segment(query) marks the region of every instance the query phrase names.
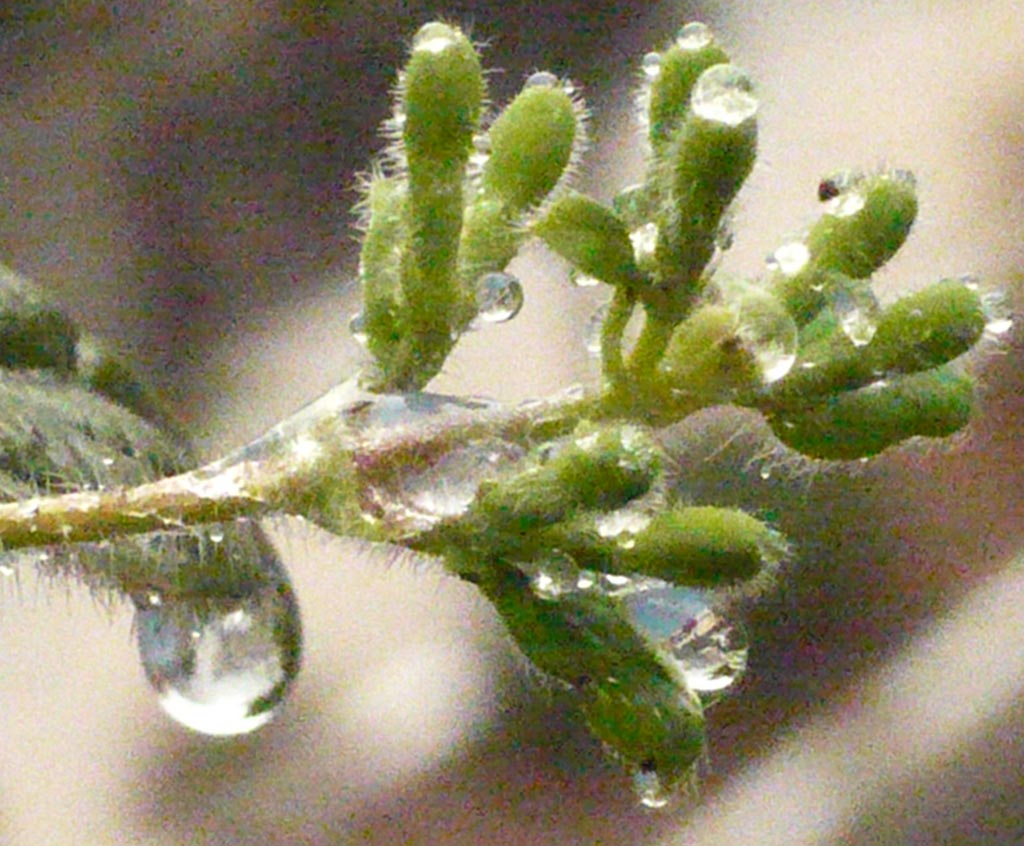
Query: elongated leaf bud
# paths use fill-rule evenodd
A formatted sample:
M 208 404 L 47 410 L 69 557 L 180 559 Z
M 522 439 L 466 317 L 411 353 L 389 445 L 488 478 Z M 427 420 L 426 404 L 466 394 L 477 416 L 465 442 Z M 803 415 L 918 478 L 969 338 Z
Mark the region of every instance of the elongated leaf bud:
M 577 193 L 569 193 L 555 201 L 533 228 L 551 249 L 574 264 L 583 273 L 611 284 L 635 288 L 640 282 L 640 272 L 635 263 L 633 248 L 629 235 L 622 221 L 608 208 L 595 200 Z
M 972 379 L 946 367 L 910 375 L 893 377 L 856 390 L 838 394 L 807 410 L 780 412 L 770 419 L 773 432 L 786 444 L 807 456 L 828 459 L 853 459 L 871 456 L 895 444 L 915 436 L 946 437 L 962 429 L 970 421 L 974 400 L 974 384 Z
M 499 196 L 513 212 L 525 211 L 541 203 L 556 186 L 568 167 L 579 142 L 579 109 L 569 94 L 548 74 L 536 74 L 543 79 L 541 84 L 528 84 L 495 120 L 488 133 L 490 153 L 484 168 L 482 185 L 485 192 Z

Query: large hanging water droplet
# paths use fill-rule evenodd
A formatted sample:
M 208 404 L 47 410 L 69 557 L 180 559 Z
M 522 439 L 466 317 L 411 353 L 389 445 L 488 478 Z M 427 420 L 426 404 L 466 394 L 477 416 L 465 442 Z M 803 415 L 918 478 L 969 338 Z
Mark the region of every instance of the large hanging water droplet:
M 707 25 L 701 22 L 690 22 L 679 29 L 676 38 L 676 46 L 686 50 L 699 50 L 709 45 L 713 38 L 713 33 Z
M 880 306 L 869 284 L 861 280 L 845 280 L 834 285 L 829 294 L 831 308 L 843 332 L 854 345 L 858 347 L 867 345 L 875 335 L 880 311 Z
M 443 456 L 428 469 L 405 477 L 397 491 L 396 504 L 410 512 L 404 516 L 421 529 L 426 529 L 443 519 L 464 514 L 475 498 L 478 487 L 484 481 L 495 478 L 511 465 L 523 458 L 525 451 L 518 446 L 495 439 L 488 439 L 470 443 L 454 449 Z
M 200 536 L 185 533 L 158 537 L 150 551 L 160 555 L 173 588 L 161 591 L 149 589 L 136 596 L 136 635 L 143 667 L 164 711 L 184 726 L 207 735 L 226 736 L 247 733 L 267 723 L 281 706 L 299 669 L 301 649 L 301 624 L 290 582 L 277 554 L 257 524 L 247 521 L 223 525 L 224 541 L 211 546 Z
M 515 317 L 522 307 L 524 300 L 523 288 L 518 279 L 511 274 L 502 272 L 490 272 L 479 278 L 477 285 L 476 299 L 478 311 L 475 323 L 492 324 L 505 322 Z
M 729 621 L 713 606 L 709 594 L 688 588 L 667 586 L 642 590 L 624 595 L 622 601 L 635 626 L 668 657 L 681 674 L 690 690 L 703 695 L 719 693 L 735 683 L 746 669 L 748 654 L 747 636 L 741 625 Z
M 764 384 L 771 384 L 788 374 L 796 360 L 798 344 L 798 330 L 792 318 L 781 303 L 769 293 L 752 287 L 740 286 L 730 303 L 737 317 L 737 334 L 744 346 L 757 362 Z
M 735 127 L 756 115 L 759 103 L 753 92 L 753 84 L 748 75 L 742 70 L 731 64 L 720 64 L 712 67 L 702 73 L 694 88 L 691 100 L 692 112 L 703 119 Z

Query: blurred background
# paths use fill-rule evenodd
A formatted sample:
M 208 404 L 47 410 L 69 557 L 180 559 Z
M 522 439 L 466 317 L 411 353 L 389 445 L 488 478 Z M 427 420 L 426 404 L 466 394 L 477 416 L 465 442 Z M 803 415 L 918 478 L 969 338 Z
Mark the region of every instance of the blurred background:
M 1024 842 L 1024 564 L 1013 560 L 1024 549 L 1021 329 L 986 352 L 982 413 L 971 431 L 940 447 L 916 445 L 850 471 L 819 472 L 777 451 L 753 416 L 716 410 L 674 432 L 685 484 L 706 501 L 775 511 L 798 551 L 779 588 L 751 613 L 751 666 L 737 693 L 711 711 L 711 764 L 700 799 L 658 814 L 636 807 L 626 779 L 578 725 L 567 702 L 536 686 L 475 591 L 420 563 L 281 519 L 272 526 L 296 586 L 306 625 L 306 662 L 290 703 L 271 726 L 239 740 L 212 740 L 189 734 L 163 717 L 137 663 L 128 607 L 107 608 L 75 586 L 37 584 L 26 571 L 3 585 L 0 605 L 0 843 L 9 844 L 666 844 L 1012 844 Z M 909 166 L 919 177 L 922 213 L 911 239 L 878 280 L 884 300 L 946 276 L 973 272 L 1020 305 L 1024 242 L 1024 21 L 1017 2 L 662 2 L 301 2 L 297 0 L 188 0 L 124 3 L 8 2 L 0 11 L 0 260 L 44 286 L 84 326 L 114 341 L 166 393 L 206 458 L 240 445 L 356 370 L 361 352 L 344 328 L 358 305 L 351 207 L 357 174 L 381 146 L 376 132 L 409 37 L 423 21 L 439 16 L 462 23 L 486 46 L 492 100 L 503 104 L 534 69 L 551 69 L 579 83 L 593 112 L 582 185 L 604 199 L 640 176 L 643 162 L 631 115 L 640 57 L 691 18 L 707 21 L 761 86 L 761 158 L 739 202 L 729 271 L 757 273 L 765 254 L 812 220 L 820 175 L 845 166 Z M 516 401 L 597 377 L 583 350 L 582 327 L 601 293 L 571 288 L 563 264 L 531 246 L 515 266 L 528 292 L 517 320 L 467 337 L 433 388 Z

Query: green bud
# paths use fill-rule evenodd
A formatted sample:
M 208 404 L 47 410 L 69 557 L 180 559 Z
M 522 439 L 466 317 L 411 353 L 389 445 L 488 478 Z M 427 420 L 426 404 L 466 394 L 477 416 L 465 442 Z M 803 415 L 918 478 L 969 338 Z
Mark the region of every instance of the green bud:
M 559 182 L 573 158 L 579 139 L 579 110 L 569 94 L 559 85 L 538 84 L 525 87 L 497 118 L 488 133 L 490 153 L 483 171 L 483 190 L 499 197 L 515 212 L 525 211 L 541 203 Z
M 642 278 L 635 262 L 632 244 L 627 231 L 621 220 L 609 209 L 595 200 L 574 192 L 564 195 L 555 201 L 532 229 L 551 249 L 574 264 L 580 271 L 610 284 L 634 288 Z
M 829 279 L 833 273 L 856 279 L 867 278 L 888 261 L 905 241 L 917 214 L 916 186 L 912 177 L 901 171 L 891 171 L 859 180 L 829 202 L 829 209 L 811 230 L 806 239 L 806 260 L 788 273 L 780 270 L 775 273 L 772 284 L 799 325 L 807 324 L 825 306 Z
M 659 72 L 650 84 L 648 115 L 650 140 L 654 151 L 661 151 L 670 141 L 681 124 L 689 106 L 692 91 L 699 77 L 707 68 L 730 61 L 729 57 L 721 47 L 713 41 L 697 49 L 688 49 L 675 45 L 661 54 Z
M 929 369 L 948 362 L 969 350 L 979 339 L 984 331 L 986 318 L 979 294 L 959 280 L 947 279 L 900 299 L 883 312 L 874 338 L 865 350 L 875 368 L 883 372 L 913 372 Z
M 364 306 L 363 313 L 368 348 L 378 361 L 388 361 L 401 338 L 400 315 L 402 261 L 408 236 L 405 220 L 406 186 L 404 180 L 374 175 L 368 185 L 364 204 L 365 228 L 360 259 Z
M 577 509 L 614 509 L 647 492 L 661 472 L 661 454 L 645 431 L 634 425 L 625 424 L 605 427 L 577 434 L 570 443 L 547 462 L 506 480 L 483 487 L 474 509 L 492 527 L 499 532 L 513 537 L 562 520 Z
M 860 389 L 838 394 L 807 410 L 778 412 L 770 420 L 772 428 L 781 441 L 805 455 L 816 458 L 849 460 L 874 455 L 888 447 L 914 436 L 946 437 L 962 429 L 970 421 L 974 400 L 974 384 L 971 378 L 945 367 L 881 381 Z
M 470 40 L 459 29 L 443 23 L 433 22 L 422 26 L 413 39 L 412 52 L 404 72 L 402 88 L 402 107 L 405 113 L 403 140 L 411 169 L 415 170 L 420 159 L 446 169 L 468 158 L 485 93 L 484 79 L 479 57 Z
M 660 192 L 673 200 L 663 208 L 655 254 L 661 287 L 678 289 L 677 298 L 685 301 L 699 290 L 698 280 L 713 255 L 722 215 L 749 174 L 755 159 L 757 139 L 756 111 L 758 105 L 749 79 L 745 73 L 731 65 L 716 65 L 703 73 L 695 86 L 690 110 L 670 149 L 665 153 L 670 190 Z

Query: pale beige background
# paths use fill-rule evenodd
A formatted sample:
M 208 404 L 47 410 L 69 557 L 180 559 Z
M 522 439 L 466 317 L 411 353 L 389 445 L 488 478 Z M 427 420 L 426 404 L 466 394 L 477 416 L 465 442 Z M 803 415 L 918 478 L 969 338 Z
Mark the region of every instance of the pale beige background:
M 778 508 L 783 525 L 803 541 L 791 577 L 751 618 L 755 644 L 750 677 L 712 718 L 712 763 L 702 808 L 652 815 L 634 807 L 621 777 L 574 721 L 566 703 L 536 689 L 474 591 L 420 564 L 285 521 L 275 527 L 304 608 L 306 668 L 281 719 L 250 738 L 212 742 L 177 729 L 162 717 L 137 665 L 126 608 L 103 609 L 79 590 L 38 586 L 25 571 L 0 599 L 0 844 L 259 844 L 1019 843 L 1023 837 L 1024 571 L 1007 563 L 1024 539 L 1021 487 L 1021 334 L 989 361 L 986 415 L 944 455 L 916 449 L 863 469 L 855 478 L 788 484 L 798 470 L 764 449 L 750 417 L 705 416 L 690 429 L 724 437 L 738 424 L 748 432 L 724 452 L 680 445 L 686 483 L 709 500 Z M 207 454 L 241 443 L 353 370 L 358 353 L 342 329 L 356 303 L 344 210 L 369 138 L 358 132 L 384 115 L 380 97 L 400 52 L 395 38 L 431 12 L 428 4 L 337 4 L 337 16 L 302 14 L 285 1 L 142 3 L 118 18 L 98 3 L 14 4 L 4 23 L 0 158 L 6 203 L 0 214 L 2 259 L 49 286 L 83 322 L 131 347 L 173 397 Z M 1011 290 L 1022 262 L 1024 131 L 1024 13 L 1017 2 L 778 2 L 708 4 L 703 13 L 761 85 L 763 156 L 742 198 L 730 268 L 753 273 L 768 250 L 812 219 L 817 176 L 838 166 L 883 162 L 912 167 L 920 176 L 923 211 L 912 240 L 880 281 L 884 295 L 971 270 Z M 636 177 L 641 162 L 629 126 L 630 54 L 666 37 L 693 12 L 671 4 L 480 4 L 470 15 L 506 94 L 530 70 L 550 63 L 596 93 L 594 160 L 617 175 L 604 194 Z M 535 249 L 519 267 L 530 297 L 516 323 L 469 338 L 438 383 L 439 389 L 519 399 L 595 376 L 578 351 L 580 326 L 597 301 L 595 292 L 569 291 L 560 266 Z

